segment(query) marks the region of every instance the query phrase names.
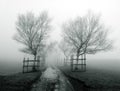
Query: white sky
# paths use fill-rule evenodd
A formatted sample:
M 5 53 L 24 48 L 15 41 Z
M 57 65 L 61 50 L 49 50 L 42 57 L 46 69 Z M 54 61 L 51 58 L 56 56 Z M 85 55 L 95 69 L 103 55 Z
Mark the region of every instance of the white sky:
M 120 24 L 120 0 L 0 0 L 0 60 L 1 58 L 0 62 L 4 62 L 4 60 L 9 60 L 6 62 L 15 62 L 12 60 L 19 60 L 20 63 L 25 54 L 19 52 L 18 48 L 22 48 L 21 44 L 20 46 L 16 41 L 15 42 L 12 38 L 16 31 L 15 27 L 15 23 L 17 19 L 18 14 L 25 13 L 31 11 L 36 14 L 39 14 L 40 12 L 45 10 L 48 11 L 48 12 L 50 16 L 53 20 L 52 22 L 53 26 L 53 34 L 52 39 L 59 40 L 60 38 L 60 27 L 63 21 L 64 22 L 72 18 L 86 14 L 87 11 L 90 10 L 94 12 L 95 13 L 99 13 L 103 16 L 101 16 L 102 20 L 105 24 L 110 30 L 111 34 L 111 39 L 115 40 L 114 44 L 115 46 L 115 48 L 111 54 L 111 52 L 105 53 L 100 53 L 93 57 L 96 58 L 105 58 L 120 59 Z

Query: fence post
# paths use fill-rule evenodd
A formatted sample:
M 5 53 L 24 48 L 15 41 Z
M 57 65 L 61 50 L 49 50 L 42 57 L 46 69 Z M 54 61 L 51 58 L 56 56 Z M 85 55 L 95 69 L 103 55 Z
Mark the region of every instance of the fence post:
M 71 62 L 71 71 L 73 71 L 73 55 L 71 55 L 71 60 L 70 58 Z
M 39 60 L 38 68 L 40 71 L 40 58 Z
M 26 67 L 27 65 L 27 72 L 28 72 L 29 60 L 29 59 L 28 57 L 26 61 L 27 63 Z
M 85 59 L 84 64 L 86 64 L 86 54 L 84 54 L 84 61 Z
M 86 70 L 86 54 L 84 54 L 84 60 L 85 72 Z
M 80 67 L 81 65 L 81 70 L 83 70 L 84 62 L 83 64 L 84 61 L 83 54 L 81 54 L 81 60 L 80 58 L 81 63 Z
M 25 57 L 23 60 L 23 73 L 24 73 L 25 61 Z
M 37 70 L 39 70 L 39 58 L 37 61 Z
M 40 56 L 37 56 L 37 70 L 39 70 L 40 58 Z

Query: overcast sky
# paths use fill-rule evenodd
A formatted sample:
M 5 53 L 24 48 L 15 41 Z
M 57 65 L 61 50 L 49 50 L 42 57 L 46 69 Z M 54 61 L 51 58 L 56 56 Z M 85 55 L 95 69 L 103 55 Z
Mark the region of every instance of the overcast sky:
M 120 0 L 0 0 L 0 60 L 1 58 L 0 62 L 4 62 L 4 60 L 9 60 L 6 62 L 10 62 L 14 60 L 19 60 L 20 63 L 24 56 L 27 56 L 19 51 L 19 48 L 22 48 L 22 45 L 21 45 L 12 39 L 12 38 L 16 31 L 15 24 L 18 14 L 24 14 L 27 12 L 31 11 L 37 15 L 42 11 L 48 11 L 49 16 L 52 18 L 53 30 L 52 39 L 59 40 L 60 38 L 61 24 L 66 21 L 70 19 L 72 19 L 78 16 L 81 16 L 86 14 L 88 10 L 90 10 L 94 12 L 94 13 L 101 14 L 101 19 L 106 26 L 110 31 L 110 38 L 115 41 L 114 42 L 115 49 L 111 52 L 103 53 L 99 53 L 93 58 L 97 58 L 120 59 Z

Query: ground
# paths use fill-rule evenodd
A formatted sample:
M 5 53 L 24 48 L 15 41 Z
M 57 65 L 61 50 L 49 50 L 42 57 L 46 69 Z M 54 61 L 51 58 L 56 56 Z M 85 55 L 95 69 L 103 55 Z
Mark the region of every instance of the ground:
M 30 90 L 33 83 L 37 80 L 40 75 L 40 73 L 36 72 L 32 73 L 27 73 L 23 74 L 21 73 L 5 76 L 0 76 L 0 91 L 29 91 Z
M 40 78 L 37 83 L 33 84 L 33 89 L 30 91 L 74 91 L 72 86 L 69 81 L 59 69 L 55 68 L 52 68 L 50 67 L 48 68 L 43 72 L 41 77 Z M 50 90 L 48 86 L 50 86 L 50 88 L 53 86 L 53 90 Z M 53 85 L 52 84 L 55 82 L 55 84 Z
M 95 89 L 99 89 L 101 91 L 112 91 L 110 90 L 115 91 L 119 91 L 120 89 L 120 73 L 115 72 L 111 71 L 102 70 L 93 68 L 89 68 L 89 66 L 86 71 L 87 72 L 71 72 L 69 67 L 61 67 L 61 68 L 65 73 L 66 74 L 74 78 L 76 78 L 80 80 L 81 81 L 85 82 L 85 85 L 91 88 Z
M 112 71 L 101 70 L 99 69 L 91 68 L 87 67 L 87 71 L 85 72 L 71 72 L 69 68 L 70 67 L 64 66 L 61 67 L 60 68 L 59 66 L 60 70 L 57 68 L 54 68 L 55 72 L 56 70 L 55 74 L 57 73 L 59 76 L 59 84 L 57 83 L 56 87 L 59 86 L 59 90 L 54 90 L 57 91 L 73 91 L 74 88 L 74 91 L 107 91 L 120 91 L 120 73 Z M 40 75 L 42 74 L 38 73 L 27 73 L 25 74 L 19 73 L 17 74 L 6 76 L 0 76 L 0 91 L 33 91 L 45 91 L 41 88 L 43 87 L 46 86 L 41 83 L 46 81 L 42 81 Z M 50 77 L 54 75 L 52 74 L 51 74 Z M 45 77 L 49 77 L 49 75 Z M 53 70 L 52 72 L 54 72 Z

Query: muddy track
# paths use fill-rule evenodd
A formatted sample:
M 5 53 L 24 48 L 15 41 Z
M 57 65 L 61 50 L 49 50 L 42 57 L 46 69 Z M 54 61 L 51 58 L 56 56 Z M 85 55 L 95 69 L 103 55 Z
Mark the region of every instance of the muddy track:
M 94 88 L 92 88 L 88 86 L 86 86 L 86 84 L 84 82 L 72 77 L 68 75 L 64 72 L 61 70 L 63 73 L 67 78 L 72 85 L 74 89 L 74 91 L 95 91 Z
M 75 91 L 90 91 L 92 88 L 85 85 L 85 83 L 79 80 L 69 76 L 66 76 L 72 85 Z

